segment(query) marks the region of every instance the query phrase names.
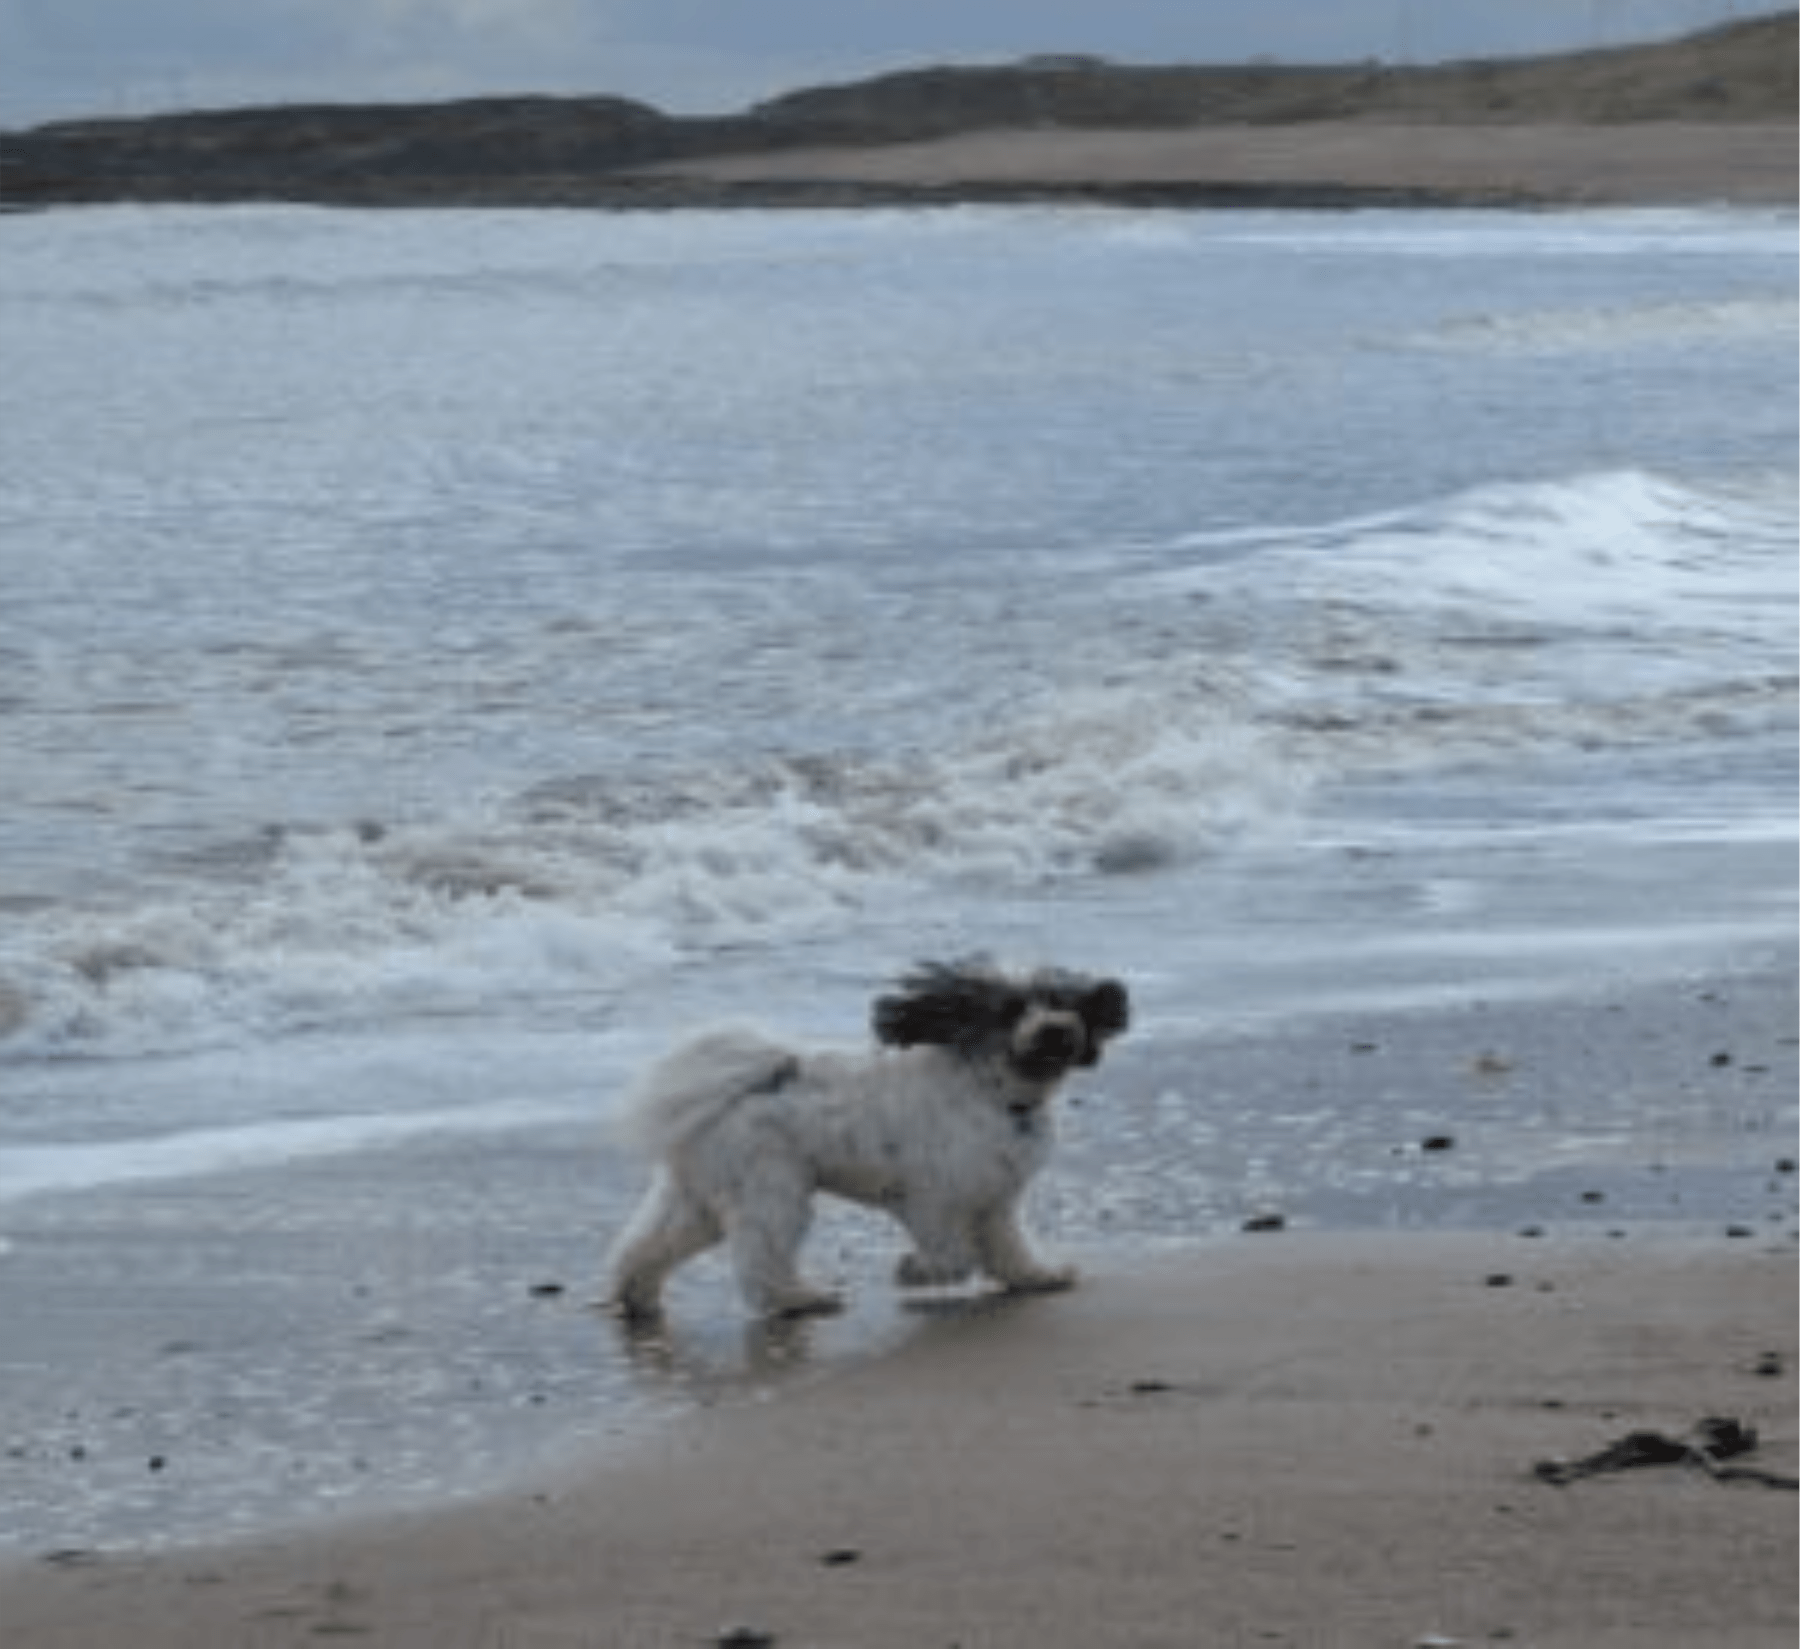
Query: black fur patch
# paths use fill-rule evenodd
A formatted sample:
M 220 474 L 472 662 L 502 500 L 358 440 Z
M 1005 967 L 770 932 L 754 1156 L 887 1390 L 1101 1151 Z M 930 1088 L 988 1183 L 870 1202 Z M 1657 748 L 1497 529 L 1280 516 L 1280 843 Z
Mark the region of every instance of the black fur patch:
M 920 963 L 897 981 L 897 992 L 877 998 L 871 1011 L 874 1036 L 885 1045 L 900 1047 L 928 1044 L 968 1050 L 996 1035 L 1004 1036 L 1032 1006 L 1077 1013 L 1087 1029 L 1087 1048 L 1078 1063 L 1088 1066 L 1098 1063 L 1103 1042 L 1124 1032 L 1129 1023 L 1129 1000 L 1124 984 L 1052 967 L 1019 977 L 1005 972 L 985 957 L 976 956 L 947 963 Z
M 789 1056 L 774 1067 L 762 1078 L 744 1091 L 744 1098 L 776 1094 L 796 1080 L 800 1073 L 800 1062 L 797 1057 Z

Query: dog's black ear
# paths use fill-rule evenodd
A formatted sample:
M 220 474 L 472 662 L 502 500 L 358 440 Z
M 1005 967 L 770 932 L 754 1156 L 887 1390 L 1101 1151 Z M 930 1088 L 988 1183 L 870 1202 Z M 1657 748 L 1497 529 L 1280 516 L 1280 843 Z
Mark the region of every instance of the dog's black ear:
M 971 958 L 951 963 L 921 963 L 897 981 L 897 992 L 877 998 L 872 1007 L 872 1025 L 876 1039 L 887 1046 L 906 1047 L 922 1044 L 965 1047 L 1016 1021 L 1023 1005 L 1019 991 L 983 958 Z
M 1105 979 L 1094 983 L 1080 998 L 1078 1008 L 1088 1032 L 1088 1050 L 1080 1062 L 1084 1067 L 1098 1064 L 1103 1043 L 1121 1034 L 1128 1028 L 1130 1020 L 1129 998 L 1125 986 L 1119 980 Z

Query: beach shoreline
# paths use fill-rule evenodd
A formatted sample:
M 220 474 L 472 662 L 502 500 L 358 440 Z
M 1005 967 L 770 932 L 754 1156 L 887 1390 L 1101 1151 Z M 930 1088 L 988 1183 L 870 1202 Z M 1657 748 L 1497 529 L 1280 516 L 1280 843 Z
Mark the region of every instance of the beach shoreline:
M 552 1299 L 526 1300 L 542 1251 L 492 1274 L 426 1285 L 504 1293 L 439 1344 L 414 1306 L 420 1349 L 496 1386 L 532 1355 L 580 1359 L 592 1402 L 606 1365 L 638 1393 L 638 1420 L 567 1429 L 561 1456 L 539 1446 L 500 1487 L 166 1549 L 49 1539 L 0 1568 L 0 1609 L 28 1645 L 287 1645 L 339 1634 L 396 1645 L 707 1644 L 738 1625 L 781 1644 L 1393 1643 L 1439 1636 L 1548 1645 L 1776 1644 L 1792 1638 L 1792 1498 L 1671 1468 L 1558 1490 L 1530 1478 L 1535 1459 L 1586 1453 L 1640 1427 L 1678 1432 L 1710 1414 L 1737 1417 L 1761 1431 L 1758 1467 L 1794 1469 L 1793 972 L 1786 968 L 1548 1002 L 1492 1004 L 1246 1028 L 1215 1039 L 1201 1071 L 1224 1105 L 1258 1104 L 1259 1081 L 1300 1095 L 1334 1071 L 1365 1085 L 1333 1096 L 1369 1128 L 1313 1147 L 1388 1176 L 1385 1202 L 1295 1184 L 1272 1231 L 1243 1230 L 1259 1197 L 1244 1164 L 1280 1155 L 1268 1140 L 1222 1170 L 1238 1189 L 1209 1203 L 1190 1190 L 1185 1236 L 1173 1178 L 1139 1173 L 1168 1150 L 1148 1124 L 1106 1144 L 1080 1118 L 1106 1104 L 1152 1118 L 1195 1053 L 1165 1029 L 1078 1103 L 1043 1219 L 1046 1245 L 1085 1270 L 1073 1295 L 1019 1303 L 957 1297 L 898 1305 L 868 1252 L 849 1261 L 862 1327 L 746 1328 L 721 1282 L 682 1280 L 665 1336 L 631 1340 L 584 1306 L 581 1278 L 559 1275 Z M 1539 1093 L 1543 1136 L 1497 1127 L 1522 1087 Z M 1586 1082 L 1613 1068 L 1621 1102 L 1575 1115 Z M 582 1401 L 578 1380 L 548 1398 L 566 1423 Z M 441 1449 L 452 1456 L 468 1439 L 447 1407 Z M 1631 1134 L 1627 1113 L 1655 1092 L 1667 1100 Z M 164 1492 L 177 1493 L 188 1462 L 172 1447 Z M 388 1343 L 404 1343 L 407 1321 L 388 1302 Z M 203 1346 L 184 1378 L 205 1386 Z

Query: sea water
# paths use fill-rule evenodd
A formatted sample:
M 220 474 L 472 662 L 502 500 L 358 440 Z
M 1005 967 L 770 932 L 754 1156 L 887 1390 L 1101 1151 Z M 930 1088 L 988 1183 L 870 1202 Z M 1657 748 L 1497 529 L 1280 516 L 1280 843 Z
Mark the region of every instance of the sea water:
M 130 1187 L 284 1171 L 344 1183 L 449 1137 L 557 1140 L 612 1173 L 599 1128 L 628 1071 L 684 1027 L 725 1014 L 855 1042 L 874 991 L 910 960 L 983 951 L 1127 976 L 1142 1046 L 1336 1011 L 1521 998 L 1766 962 L 1792 935 L 1795 822 L 1796 257 L 1793 215 L 1732 210 L 1303 214 L 988 209 L 839 213 L 347 212 L 261 209 L 93 209 L 0 220 L 0 1228 L 69 1219 Z
M 0 1130 L 51 1147 L 118 1138 L 127 1150 L 63 1156 L 70 1176 L 192 1166 L 278 1117 L 373 1119 L 530 1099 L 602 1105 L 596 1072 L 698 1014 L 752 1008 L 859 1035 L 865 996 L 909 958 L 983 949 L 1135 974 L 1147 1011 L 1203 1021 L 1362 995 L 1542 982 L 1546 971 L 1659 969 L 1784 928 L 1792 918 L 1796 279 L 1792 218 L 1739 212 L 1283 215 L 963 210 L 908 214 L 343 213 L 257 209 L 96 211 L 0 219 L 0 774 Z M 271 1152 L 329 1143 L 329 1132 L 271 1130 Z M 27 1158 L 12 1183 L 42 1189 L 55 1160 Z

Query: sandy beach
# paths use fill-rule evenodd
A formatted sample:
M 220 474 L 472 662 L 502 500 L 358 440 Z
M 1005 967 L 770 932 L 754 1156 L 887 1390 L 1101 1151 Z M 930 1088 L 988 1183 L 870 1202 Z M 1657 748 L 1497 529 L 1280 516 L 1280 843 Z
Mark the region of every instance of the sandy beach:
M 773 1401 L 745 1395 L 660 1434 L 627 1456 L 482 1507 L 225 1550 L 41 1561 L 5 1583 L 9 1641 L 35 1649 L 307 1644 L 338 1637 L 396 1646 L 600 1645 L 974 1646 L 1517 1643 L 1545 1649 L 1784 1645 L 1792 1641 L 1794 1497 L 1756 1482 L 1716 1482 L 1689 1466 L 1655 1467 L 1560 1487 L 1533 1478 L 1535 1461 L 1585 1455 L 1638 1428 L 1682 1430 L 1704 1415 L 1727 1414 L 1760 1428 L 1759 1467 L 1794 1469 L 1792 1257 L 1719 1244 L 1315 1235 L 1227 1240 L 1122 1271 L 1102 1265 L 1068 1298 L 942 1310 L 897 1354 Z
M 634 175 L 728 187 L 814 184 L 948 193 L 1034 188 L 1093 192 L 1224 189 L 1263 190 L 1419 191 L 1478 204 L 1638 205 L 1711 203 L 1793 205 L 1800 185 L 1793 125 L 1662 120 L 1620 124 L 1429 125 L 1346 120 L 1278 126 L 1202 126 L 1168 131 L 1042 130 L 991 131 L 881 146 L 807 149 L 701 159 L 645 169 Z

